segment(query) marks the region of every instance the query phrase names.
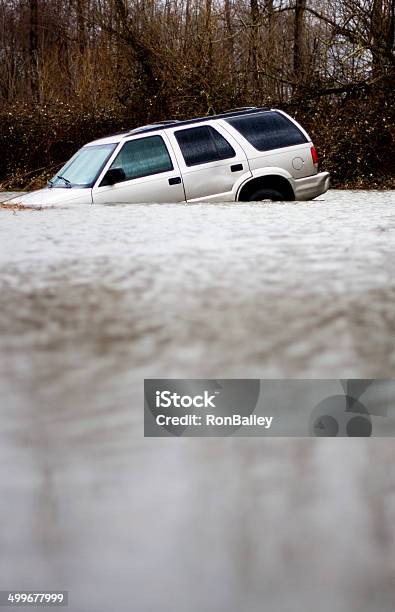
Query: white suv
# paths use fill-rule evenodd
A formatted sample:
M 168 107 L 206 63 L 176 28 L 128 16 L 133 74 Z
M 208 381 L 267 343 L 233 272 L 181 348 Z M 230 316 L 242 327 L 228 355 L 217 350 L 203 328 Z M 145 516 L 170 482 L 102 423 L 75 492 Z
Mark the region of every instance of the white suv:
M 53 204 L 68 202 L 97 204 L 157 202 L 161 203 L 209 201 L 309 200 L 327 191 L 329 187 L 329 174 L 325 172 L 318 173 L 318 158 L 310 137 L 296 121 L 280 110 L 253 107 L 236 110 L 214 116 L 183 121 L 172 120 L 135 129 L 129 132 L 94 141 L 81 148 L 63 167 L 45 188 L 14 199 L 22 203 Z

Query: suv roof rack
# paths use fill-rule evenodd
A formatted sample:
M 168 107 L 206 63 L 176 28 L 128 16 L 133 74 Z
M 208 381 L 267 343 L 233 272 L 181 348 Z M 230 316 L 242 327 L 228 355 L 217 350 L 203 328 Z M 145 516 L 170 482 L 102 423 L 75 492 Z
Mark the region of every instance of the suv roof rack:
M 172 125 L 179 122 L 178 120 L 172 119 L 170 120 L 166 120 L 159 122 L 138 127 L 133 129 L 128 132 L 125 136 L 132 134 L 143 133 L 141 132 L 149 131 L 157 129 L 159 129 L 168 125 Z
M 259 107 L 253 106 L 247 106 L 243 107 L 239 107 L 230 109 L 224 112 L 223 114 L 233 113 L 238 112 L 245 111 L 249 111 L 257 109 Z M 259 110 L 263 110 L 263 108 L 262 108 Z
M 272 110 L 268 107 L 241 107 L 239 108 L 232 109 L 219 114 L 205 116 L 187 120 L 175 120 L 177 119 L 165 120 L 160 122 L 138 127 L 126 133 L 124 137 L 136 134 L 149 132 L 158 130 L 159 129 L 165 129 L 176 125 L 181 127 L 182 126 L 201 122 L 214 119 L 227 118 L 231 116 L 235 116 Z

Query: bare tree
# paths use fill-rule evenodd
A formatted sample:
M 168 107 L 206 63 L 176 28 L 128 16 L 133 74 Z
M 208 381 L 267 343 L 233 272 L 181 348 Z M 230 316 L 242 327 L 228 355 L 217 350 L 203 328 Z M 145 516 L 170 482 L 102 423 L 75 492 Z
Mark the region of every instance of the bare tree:
M 38 0 L 29 0 L 30 15 L 29 32 L 29 56 L 30 78 L 31 97 L 36 100 L 38 96 L 38 68 L 37 64 L 38 60 Z
M 304 40 L 304 14 L 306 6 L 306 0 L 295 0 L 294 30 L 293 59 L 293 70 L 295 83 L 299 84 L 303 82 L 304 78 L 303 48 Z

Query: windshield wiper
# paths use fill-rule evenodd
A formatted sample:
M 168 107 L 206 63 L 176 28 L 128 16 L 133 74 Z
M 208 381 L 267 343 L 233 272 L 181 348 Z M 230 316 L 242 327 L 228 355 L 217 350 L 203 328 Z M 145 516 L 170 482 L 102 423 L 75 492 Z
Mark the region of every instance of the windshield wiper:
M 67 179 L 64 177 L 60 175 L 56 175 L 56 177 L 64 181 L 67 187 L 71 187 L 71 182 Z
M 47 181 L 47 186 L 48 184 L 49 188 L 52 188 L 53 186 L 53 180 L 51 179 Z

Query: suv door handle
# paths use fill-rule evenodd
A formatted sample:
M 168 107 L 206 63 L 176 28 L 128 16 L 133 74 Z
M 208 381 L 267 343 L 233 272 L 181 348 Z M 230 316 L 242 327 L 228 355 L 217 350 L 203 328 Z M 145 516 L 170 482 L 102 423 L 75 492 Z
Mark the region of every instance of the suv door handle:
M 169 185 L 173 185 L 180 184 L 181 182 L 181 178 L 179 177 L 172 177 L 174 178 L 169 178 L 168 181 Z
M 243 170 L 243 165 L 241 164 L 235 164 L 230 167 L 232 172 L 235 172 Z

